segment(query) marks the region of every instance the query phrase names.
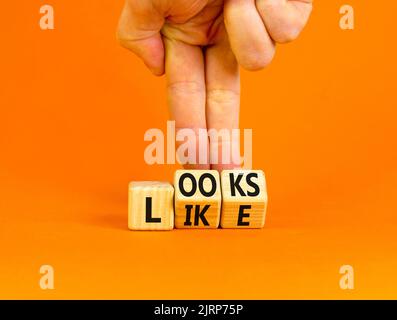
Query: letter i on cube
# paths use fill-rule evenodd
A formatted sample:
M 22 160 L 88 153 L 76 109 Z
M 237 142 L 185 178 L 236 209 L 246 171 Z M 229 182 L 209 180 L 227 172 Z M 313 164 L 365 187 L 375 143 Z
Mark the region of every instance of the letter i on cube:
M 170 230 L 174 228 L 174 223 L 176 228 L 218 228 L 219 224 L 224 228 L 264 228 L 265 219 L 268 199 L 267 198 L 266 181 L 263 171 L 257 170 L 224 170 L 221 175 L 215 170 L 176 170 L 174 178 L 174 188 L 169 182 L 157 182 L 153 181 L 131 182 L 129 186 L 128 228 L 132 230 Z
M 177 170 L 174 177 L 175 197 L 175 228 L 218 228 L 220 219 L 221 197 L 219 173 L 215 170 Z

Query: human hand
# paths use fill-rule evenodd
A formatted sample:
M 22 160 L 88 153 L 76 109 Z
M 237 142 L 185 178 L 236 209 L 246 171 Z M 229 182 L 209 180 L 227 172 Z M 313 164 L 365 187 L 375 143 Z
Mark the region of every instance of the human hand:
M 160 76 L 166 73 L 168 95 L 171 117 L 175 121 L 177 130 L 189 128 L 196 132 L 200 129 L 232 130 L 239 128 L 239 111 L 240 95 L 239 64 L 244 68 L 250 70 L 262 69 L 271 62 L 275 51 L 275 43 L 289 42 L 297 37 L 308 20 L 312 7 L 312 0 L 149 0 L 126 0 L 119 24 L 118 35 L 120 43 L 140 57 L 153 74 Z M 208 154 L 208 145 L 197 145 L 195 159 L 197 163 L 200 152 L 207 151 L 208 156 L 205 164 L 190 164 L 185 167 L 207 169 L 211 168 L 219 170 L 235 167 L 239 164 L 212 164 L 211 159 L 220 155 L 224 147 L 228 150 L 239 149 L 239 142 L 231 137 L 227 140 L 210 139 Z

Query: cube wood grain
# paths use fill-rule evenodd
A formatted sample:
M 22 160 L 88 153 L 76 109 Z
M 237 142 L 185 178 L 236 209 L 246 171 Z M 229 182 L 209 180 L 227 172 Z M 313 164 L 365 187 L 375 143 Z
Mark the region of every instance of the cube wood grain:
M 268 199 L 267 198 L 266 180 L 263 171 L 259 170 L 223 170 L 221 176 L 222 201 L 221 228 L 263 228 L 264 226 Z
M 145 181 L 141 181 L 139 182 L 130 182 L 129 187 L 128 216 L 128 227 L 132 230 L 172 230 L 174 227 L 174 209 L 173 205 L 174 193 L 174 188 L 169 182 Z
M 177 170 L 174 177 L 175 197 L 175 228 L 218 228 L 220 220 L 221 200 L 220 180 L 219 173 L 215 170 Z

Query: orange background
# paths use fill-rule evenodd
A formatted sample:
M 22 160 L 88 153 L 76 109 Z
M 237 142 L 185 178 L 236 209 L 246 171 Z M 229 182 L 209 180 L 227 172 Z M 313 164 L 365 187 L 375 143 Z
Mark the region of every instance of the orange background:
M 183 298 L 252 298 L 397 298 L 397 166 L 395 13 L 397 5 L 394 1 L 317 1 L 308 27 L 295 43 L 279 47 L 274 63 L 263 71 L 256 73 L 243 72 L 241 127 L 254 129 L 254 167 L 266 171 L 270 199 L 266 225 L 264 230 L 175 230 L 171 232 L 131 232 L 127 230 L 127 185 L 130 180 L 171 180 L 176 166 L 148 166 L 143 161 L 144 132 L 152 127 L 166 128 L 167 113 L 164 78 L 154 78 L 135 57 L 116 43 L 115 31 L 123 0 L 47 1 L 55 8 L 55 31 L 41 31 L 38 24 L 40 7 L 44 0 L 2 1 L 0 74 L 0 298 L 158 298 L 162 299 Z M 347 2 L 355 7 L 356 27 L 354 31 L 342 31 L 339 27 L 339 7 Z M 355 271 L 355 290 L 345 292 L 339 288 L 339 266 L 351 264 Z M 39 267 L 48 263 L 55 268 L 55 291 L 39 289 Z

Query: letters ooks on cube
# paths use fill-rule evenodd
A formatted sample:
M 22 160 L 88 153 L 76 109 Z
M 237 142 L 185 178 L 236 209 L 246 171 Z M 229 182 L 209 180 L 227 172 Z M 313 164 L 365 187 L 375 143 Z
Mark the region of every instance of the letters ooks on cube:
M 174 188 L 169 182 L 131 182 L 129 188 L 129 212 L 128 225 L 131 230 L 169 230 L 175 228 L 218 228 L 219 224 L 223 228 L 260 228 L 264 227 L 267 201 L 266 183 L 264 173 L 259 170 L 225 170 L 220 174 L 215 170 L 176 170 L 174 178 Z

